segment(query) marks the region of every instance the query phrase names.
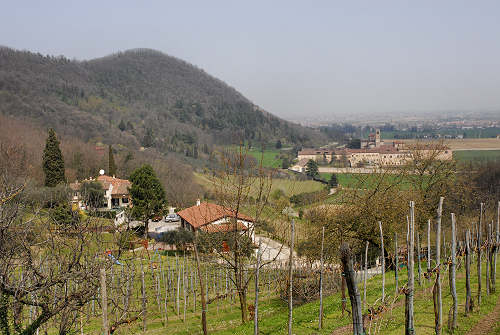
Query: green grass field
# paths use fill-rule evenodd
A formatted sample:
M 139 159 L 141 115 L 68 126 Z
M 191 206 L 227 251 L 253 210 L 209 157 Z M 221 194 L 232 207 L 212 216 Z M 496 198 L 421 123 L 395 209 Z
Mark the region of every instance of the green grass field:
M 467 162 L 490 161 L 500 161 L 500 150 L 464 150 L 462 151 L 453 151 L 453 158 L 460 162 Z
M 248 154 L 252 156 L 259 162 L 260 162 L 262 158 L 262 164 L 264 167 L 275 168 L 281 168 L 282 161 L 279 157 L 280 153 L 280 150 L 276 149 L 267 149 L 262 153 L 260 150 L 253 148 L 248 151 Z
M 341 173 L 336 174 L 338 184 L 345 188 L 362 188 L 369 189 L 374 188 L 379 177 L 378 175 L 374 174 L 363 174 Z M 331 173 L 320 173 L 321 178 L 327 181 L 331 178 Z M 390 182 L 397 182 L 397 176 L 388 174 L 388 175 L 383 176 L 389 179 Z M 401 184 L 402 189 L 408 188 L 408 183 L 403 181 Z
M 272 184 L 271 193 L 276 190 L 281 189 L 287 197 L 297 194 L 308 192 L 318 191 L 324 188 L 324 185 L 318 182 L 311 180 L 300 181 L 288 179 L 276 178 L 272 180 Z M 197 183 L 209 189 L 213 188 L 213 182 L 206 175 L 199 173 L 195 173 L 195 179 Z M 256 194 L 257 189 L 257 185 L 255 185 L 255 190 L 252 192 Z

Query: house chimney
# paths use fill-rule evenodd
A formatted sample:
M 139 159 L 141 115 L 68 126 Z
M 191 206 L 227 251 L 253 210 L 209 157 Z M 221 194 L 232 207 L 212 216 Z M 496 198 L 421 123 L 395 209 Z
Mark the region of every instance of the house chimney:
M 198 206 L 200 206 L 201 202 L 200 199 L 197 199 L 196 204 Z

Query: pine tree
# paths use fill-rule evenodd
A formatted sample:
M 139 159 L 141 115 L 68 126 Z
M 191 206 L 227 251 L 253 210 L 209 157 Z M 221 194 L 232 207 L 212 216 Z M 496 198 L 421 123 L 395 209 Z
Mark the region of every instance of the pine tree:
M 163 187 L 160 181 L 157 177 L 153 169 L 150 165 L 144 165 L 133 172 L 130 177 L 132 184 L 130 191 L 133 206 L 132 209 L 132 216 L 144 222 L 145 224 L 145 237 L 147 237 L 148 227 L 148 221 L 156 215 L 161 214 L 164 206 L 166 205 L 165 192 Z
M 312 177 L 314 177 L 318 176 L 319 172 L 318 171 L 318 167 L 317 163 L 313 160 L 312 159 L 308 161 L 306 165 L 306 175 Z
M 123 119 L 121 119 L 120 124 L 119 122 L 118 128 L 122 131 L 124 131 L 127 127 Z
M 143 147 L 152 147 L 154 143 L 154 141 L 153 132 L 151 128 L 146 128 L 146 130 L 142 143 Z
M 336 174 L 333 173 L 331 176 L 329 181 L 328 182 L 329 187 L 332 188 L 337 187 L 338 185 Z
M 51 128 L 48 132 L 48 137 L 46 141 L 46 145 L 43 154 L 43 170 L 45 174 L 45 186 L 50 187 L 55 187 L 57 184 L 66 182 L 64 160 L 59 146 L 59 142 L 56 136 L 55 131 Z
M 110 176 L 115 176 L 116 174 L 117 167 L 116 166 L 114 159 L 112 147 L 113 146 L 109 145 L 108 158 L 108 172 Z

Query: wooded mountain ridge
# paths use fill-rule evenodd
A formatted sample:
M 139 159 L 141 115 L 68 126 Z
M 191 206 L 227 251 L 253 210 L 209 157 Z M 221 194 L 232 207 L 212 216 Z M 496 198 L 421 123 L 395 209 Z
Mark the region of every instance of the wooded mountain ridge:
M 26 51 L 20 51 L 0 46 L 0 113 L 18 118 L 27 118 L 44 127 L 53 127 L 59 134 L 70 134 L 85 141 L 121 144 L 129 148 L 152 147 L 161 152 L 192 152 L 202 145 L 223 144 L 235 144 L 241 141 L 249 141 L 253 143 L 272 143 L 279 139 L 291 145 L 306 145 L 323 140 L 324 134 L 283 120 L 259 108 L 230 86 L 186 62 L 151 49 L 135 49 L 87 61 L 71 60 L 62 56 L 54 57 Z

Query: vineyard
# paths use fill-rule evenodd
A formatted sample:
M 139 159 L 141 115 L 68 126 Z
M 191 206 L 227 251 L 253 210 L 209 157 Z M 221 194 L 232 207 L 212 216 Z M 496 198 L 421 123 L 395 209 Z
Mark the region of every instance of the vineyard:
M 456 224 L 456 217 L 451 213 L 452 230 L 447 243 L 445 234 L 441 232 L 441 202 L 435 232 L 429 221 L 426 232 L 414 232 L 414 210 L 411 203 L 405 241 L 396 235 L 391 239 L 384 237 L 383 224 L 379 222 L 381 243 L 393 244 L 398 256 L 377 257 L 382 249 L 366 244 L 365 252 L 355 255 L 345 243 L 340 257 L 342 266 L 326 262 L 307 263 L 293 253 L 288 262 L 268 262 L 264 265 L 259 263 L 263 250 L 257 251 L 242 275 L 249 283 L 247 306 L 250 322 L 241 324 L 235 273 L 212 253 L 202 253 L 199 269 L 193 250 L 177 251 L 150 250 L 143 248 L 123 252 L 118 259 L 110 252 L 106 257 L 108 265 L 99 270 L 99 287 L 96 294 L 77 312 L 72 313 L 80 334 L 102 334 L 103 327 L 113 334 L 201 334 L 202 288 L 206 305 L 208 333 L 223 334 L 251 334 L 258 323 L 260 334 L 287 334 L 287 320 L 291 321 L 292 332 L 296 334 L 353 334 L 352 325 L 358 323 L 366 334 L 400 334 L 409 329 L 415 334 L 434 334 L 438 331 L 466 334 L 487 314 L 494 309 L 500 297 L 496 287 L 498 232 L 498 221 L 486 224 L 482 207 L 479 222 L 470 228 Z M 55 304 L 63 288 L 68 293 L 80 284 L 67 281 L 63 286 L 48 288 Z M 31 324 L 43 311 L 33 306 L 20 312 L 19 317 Z M 49 334 L 60 333 L 56 325 L 49 322 L 40 329 Z M 488 329 L 494 333 L 495 329 L 492 324 Z M 289 297 L 292 291 L 292 305 Z M 106 243 L 113 239 L 108 237 Z

